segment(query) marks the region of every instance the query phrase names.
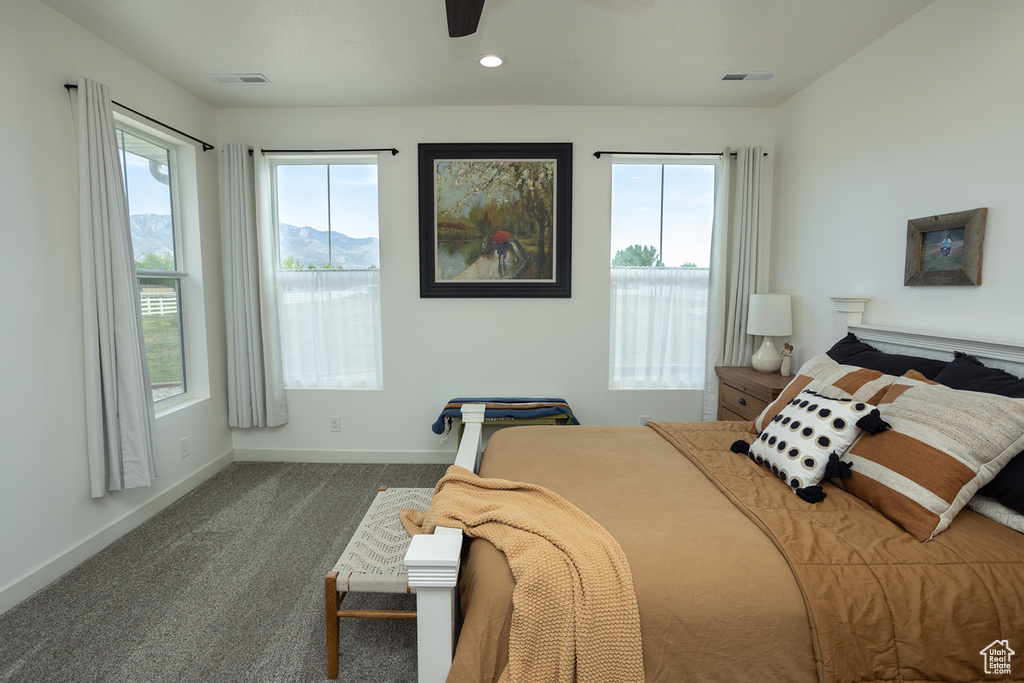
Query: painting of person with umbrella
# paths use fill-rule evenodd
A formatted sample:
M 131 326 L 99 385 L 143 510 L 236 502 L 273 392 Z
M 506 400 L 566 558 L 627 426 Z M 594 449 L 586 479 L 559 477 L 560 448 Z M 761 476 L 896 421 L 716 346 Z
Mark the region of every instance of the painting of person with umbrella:
M 507 256 L 509 249 L 509 242 L 511 239 L 511 234 L 507 231 L 503 230 L 499 230 L 491 237 L 494 244 L 498 259 L 498 269 L 499 275 L 504 274 L 507 266 Z

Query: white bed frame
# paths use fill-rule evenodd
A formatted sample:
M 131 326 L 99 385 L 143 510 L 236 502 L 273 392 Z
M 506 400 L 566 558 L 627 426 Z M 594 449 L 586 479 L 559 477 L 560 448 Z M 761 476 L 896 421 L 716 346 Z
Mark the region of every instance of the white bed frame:
M 409 574 L 409 585 L 417 598 L 418 683 L 444 683 L 450 669 L 455 641 L 455 601 L 463 534 L 462 530 L 438 527 L 432 535 L 418 535 L 413 538 L 405 559 Z M 987 366 L 1005 370 L 1018 377 L 1024 375 L 1024 343 L 1013 341 L 864 325 L 861 321 L 867 297 L 834 297 L 833 308 L 838 314 L 837 332 L 852 331 L 861 340 L 882 351 L 950 360 L 954 351 L 962 351 L 977 358 Z M 482 449 L 483 404 L 464 404 L 461 419 L 466 428 L 454 463 L 474 472 L 478 471 Z
M 405 557 L 405 563 L 408 569 L 410 589 L 417 595 L 417 635 L 418 683 L 444 683 L 451 665 L 455 641 L 455 599 L 463 536 L 462 530 L 437 526 L 434 533 L 414 536 Z M 457 454 L 455 464 L 474 472 L 478 471 L 483 443 L 482 433 L 485 404 L 464 404 L 461 409 L 464 430 Z

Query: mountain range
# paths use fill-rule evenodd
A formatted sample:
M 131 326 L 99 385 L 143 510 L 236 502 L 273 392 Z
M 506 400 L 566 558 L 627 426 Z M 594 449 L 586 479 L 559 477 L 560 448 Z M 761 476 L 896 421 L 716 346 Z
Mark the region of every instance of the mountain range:
M 330 254 L 333 258 L 333 263 L 347 269 L 360 269 L 380 266 L 378 238 L 353 238 L 336 231 L 330 233 L 307 226 L 300 227 L 280 222 L 279 231 L 281 242 L 280 247 L 282 261 L 291 255 L 303 267 L 311 265 L 321 266 L 328 262 Z M 131 224 L 134 254 L 136 261 L 142 260 L 143 255 L 149 253 L 170 255 L 173 251 L 173 240 L 170 215 L 138 214 L 131 216 Z

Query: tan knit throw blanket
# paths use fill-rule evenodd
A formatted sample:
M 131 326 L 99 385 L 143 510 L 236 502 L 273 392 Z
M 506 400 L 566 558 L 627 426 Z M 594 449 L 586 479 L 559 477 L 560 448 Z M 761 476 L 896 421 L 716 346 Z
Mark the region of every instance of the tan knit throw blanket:
M 402 510 L 405 526 L 422 526 L 422 533 L 432 533 L 436 525 L 462 529 L 468 536 L 486 539 L 505 554 L 515 580 L 508 663 L 501 676 L 500 683 L 579 683 L 638 682 L 644 681 L 640 623 L 630 568 L 621 547 L 603 527 L 560 496 L 536 485 L 479 477 L 463 467 L 452 466 L 438 483 L 428 512 Z

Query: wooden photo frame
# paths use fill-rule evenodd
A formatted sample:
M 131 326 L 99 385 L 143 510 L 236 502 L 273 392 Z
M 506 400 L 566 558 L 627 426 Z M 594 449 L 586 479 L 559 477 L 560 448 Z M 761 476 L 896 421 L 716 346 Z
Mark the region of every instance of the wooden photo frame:
M 572 143 L 423 143 L 419 145 L 420 278 L 420 297 L 571 297 L 571 243 Z
M 982 247 L 987 211 L 987 207 L 971 210 L 908 220 L 905 271 L 905 286 L 977 286 L 981 284 Z

